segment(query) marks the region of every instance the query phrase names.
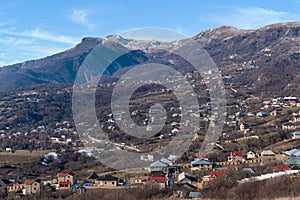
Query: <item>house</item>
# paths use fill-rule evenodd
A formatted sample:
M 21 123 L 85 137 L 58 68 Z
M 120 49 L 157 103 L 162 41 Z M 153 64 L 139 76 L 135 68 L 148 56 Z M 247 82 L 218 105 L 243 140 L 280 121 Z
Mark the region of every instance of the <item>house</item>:
M 88 178 L 89 181 L 93 181 L 94 182 L 99 178 L 100 178 L 98 174 L 95 172 L 93 172 Z
M 273 151 L 269 150 L 266 150 L 261 152 L 261 156 L 270 157 L 275 156 L 275 153 Z
M 11 181 L 8 180 L 4 181 L 5 183 L 6 181 L 8 192 L 18 192 L 22 194 L 23 194 L 23 189 L 24 191 L 25 187 L 20 181 Z M 3 178 L 2 180 L 3 182 Z
M 56 176 L 58 176 L 58 180 L 59 188 L 62 189 L 70 189 L 72 185 L 76 182 L 75 177 L 75 173 L 71 172 L 62 172 L 64 173 L 60 173 Z
M 193 171 L 204 170 L 211 170 L 213 167 L 213 163 L 207 159 L 201 158 L 199 159 L 191 162 L 192 169 L 191 167 L 192 172 Z
M 263 117 L 267 116 L 267 113 L 263 111 L 259 111 L 261 112 L 256 113 L 256 117 Z
M 141 160 L 144 161 L 151 161 L 152 162 L 154 160 L 154 156 L 152 155 L 141 155 Z
M 24 195 L 28 195 L 40 193 L 41 191 L 41 181 L 39 180 L 25 180 L 25 191 Z
M 246 159 L 248 160 L 256 158 L 257 156 L 256 152 L 252 151 L 248 151 L 246 154 Z
M 283 171 L 290 170 L 290 166 L 286 164 L 281 164 L 277 165 L 273 167 L 273 171 Z
M 296 149 L 294 149 L 287 151 L 283 152 L 284 155 L 291 157 L 292 156 L 296 156 L 296 157 L 300 156 L 300 150 Z
M 232 151 L 228 157 L 228 162 L 239 161 L 243 161 L 243 152 L 241 151 L 233 151 L 233 153 Z
M 215 171 L 210 173 L 210 178 L 212 179 L 222 176 L 226 176 L 226 173 L 225 172 Z
M 201 179 L 199 177 L 195 177 L 187 174 L 184 172 L 183 172 L 179 174 L 177 178 L 177 182 L 180 184 L 191 183 L 196 183 L 200 182 Z
M 252 168 L 247 167 L 243 168 L 240 172 L 246 174 L 255 174 L 255 172 Z
M 160 186 L 158 187 L 164 188 L 166 187 L 167 181 L 167 177 L 157 176 L 151 176 L 150 178 L 150 182 L 155 183 L 156 183 Z
M 297 132 L 292 133 L 292 139 L 300 139 L 300 131 L 295 131 Z
M 209 157 L 209 155 L 205 153 L 195 153 L 194 156 L 194 160 L 197 160 L 201 158 L 208 159 Z
M 150 165 L 150 171 L 161 171 L 166 172 L 169 165 L 169 164 L 166 163 L 160 160 L 159 160 L 155 162 Z
M 173 161 L 168 158 L 162 158 L 160 161 L 165 163 L 169 165 L 169 166 L 173 165 Z
M 250 130 L 250 126 L 248 124 L 242 123 L 241 123 L 239 127 L 240 129 L 240 131 L 249 131 Z
M 260 155 L 261 155 L 261 158 L 263 162 L 269 162 L 276 161 L 276 157 L 275 157 L 276 155 L 273 151 L 269 150 L 264 150 L 266 151 L 262 151 Z
M 98 178 L 96 183 L 98 186 L 109 187 L 114 187 L 118 186 L 118 183 L 119 179 L 115 177 L 110 174 L 109 174 L 102 176 Z
M 290 166 L 295 166 L 296 164 L 296 166 L 300 165 L 300 157 L 293 157 L 289 158 L 286 162 L 283 163 Z
M 293 122 L 300 122 L 300 115 L 295 115 L 293 118 Z
M 277 110 L 272 110 L 274 111 L 270 112 L 270 115 L 275 116 L 279 115 L 281 113 Z
M 294 130 L 298 128 L 300 128 L 300 124 L 296 123 L 288 122 L 283 124 L 282 125 L 282 129 L 285 130 Z
M 237 121 L 227 121 L 226 124 L 228 126 L 236 126 L 237 125 Z
M 203 197 L 202 193 L 198 192 L 190 191 L 192 192 L 189 192 L 188 198 L 192 198 L 191 199 L 195 198 L 199 199 Z
M 129 182 L 132 184 L 141 184 L 145 183 L 148 179 L 148 177 L 146 176 L 137 176 L 139 177 L 134 176 L 136 177 L 131 177 L 129 178 Z
M 285 97 L 283 98 L 284 102 L 292 102 L 297 101 L 297 97 L 296 97 L 288 96 L 290 97 Z

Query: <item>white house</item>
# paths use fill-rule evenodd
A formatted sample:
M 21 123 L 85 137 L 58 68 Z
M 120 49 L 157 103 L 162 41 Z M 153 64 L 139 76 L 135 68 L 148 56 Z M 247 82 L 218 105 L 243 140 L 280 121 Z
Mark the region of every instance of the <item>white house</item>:
M 249 151 L 248 153 L 247 151 L 246 158 L 247 159 L 252 159 L 256 158 L 256 154 L 257 155 L 254 151 Z
M 300 131 L 297 131 L 293 133 L 292 139 L 300 139 Z
M 270 156 L 275 156 L 275 153 L 272 151 L 270 150 L 266 150 L 261 152 L 261 156 L 269 157 Z

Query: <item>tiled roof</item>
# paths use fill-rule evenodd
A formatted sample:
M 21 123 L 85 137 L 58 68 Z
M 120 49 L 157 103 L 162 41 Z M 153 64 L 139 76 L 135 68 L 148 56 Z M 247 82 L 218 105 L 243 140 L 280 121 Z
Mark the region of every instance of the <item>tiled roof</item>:
M 204 153 L 195 153 L 195 157 L 198 158 L 204 158 L 208 159 L 209 155 Z
M 242 156 L 243 154 L 243 152 L 241 151 L 233 151 L 233 153 L 232 151 L 230 155 L 232 156 L 236 155 L 234 156 Z
M 210 177 L 215 177 L 222 176 L 226 176 L 226 173 L 224 172 L 219 172 L 215 171 L 210 173 Z
M 73 172 L 62 172 L 64 173 L 60 173 L 59 172 L 58 177 L 63 177 L 67 175 L 75 176 L 74 175 L 76 174 Z
M 30 185 L 36 181 L 34 180 L 25 180 L 25 183 L 26 185 Z
M 290 166 L 285 164 L 280 164 L 276 166 L 272 169 L 275 171 L 290 170 Z
M 165 183 L 167 181 L 167 177 L 155 176 L 151 176 L 150 179 L 150 181 L 160 183 Z

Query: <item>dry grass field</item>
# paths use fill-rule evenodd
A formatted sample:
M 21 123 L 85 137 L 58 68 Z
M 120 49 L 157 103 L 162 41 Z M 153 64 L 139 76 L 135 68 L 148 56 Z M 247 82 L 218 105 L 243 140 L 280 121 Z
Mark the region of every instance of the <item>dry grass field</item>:
M 30 151 L 25 150 L 23 151 L 16 151 L 15 153 L 7 152 L 0 152 L 0 164 L 4 164 L 7 163 L 12 164 L 25 163 L 39 160 L 42 157 L 46 154 L 52 151 L 47 150 L 43 151 L 34 151 L 30 152 Z

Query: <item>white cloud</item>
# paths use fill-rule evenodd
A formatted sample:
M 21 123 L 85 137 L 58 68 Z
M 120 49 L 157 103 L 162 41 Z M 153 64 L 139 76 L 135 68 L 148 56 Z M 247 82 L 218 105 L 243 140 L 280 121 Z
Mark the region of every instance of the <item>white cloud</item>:
M 20 45 L 28 45 L 33 43 L 34 39 L 27 39 L 12 37 L 2 37 L 4 38 L 0 38 L 0 43 L 3 45 L 11 46 Z
M 89 28 L 93 28 L 94 26 L 95 25 L 90 22 L 89 22 L 87 18 L 88 18 L 89 14 L 90 14 L 88 10 L 84 9 L 73 9 L 71 13 L 70 18 L 73 22 L 80 25 L 85 26 Z
M 24 34 L 24 36 L 45 40 L 50 41 L 64 43 L 72 44 L 76 44 L 79 40 L 74 38 L 68 37 L 65 36 L 52 34 L 48 32 L 40 30 L 41 29 L 33 29 L 35 30 L 26 31 Z
M 81 40 L 78 39 L 54 34 L 38 29 L 30 30 L 23 32 L 17 32 L 16 30 L 12 31 L 4 30 L 0 30 L 0 47 L 1 51 L 0 56 L 0 67 L 6 65 L 22 62 L 28 60 L 36 59 L 51 55 L 65 50 L 70 48 Z
M 299 19 L 299 15 L 296 15 L 285 12 L 279 11 L 275 11 L 270 9 L 266 9 L 258 7 L 248 7 L 246 8 L 236 8 L 226 13 L 222 16 L 218 15 L 219 16 L 212 16 L 211 19 L 215 22 L 216 22 L 220 25 L 228 25 L 243 29 L 255 29 L 260 28 L 266 25 L 282 22 L 293 21 L 299 21 L 296 19 Z
M 9 31 L 5 30 L 0 31 L 1 32 L 5 34 L 16 36 L 26 37 L 48 41 L 61 43 L 72 44 L 74 45 L 80 41 L 80 39 L 61 35 L 54 34 L 37 28 L 36 29 L 24 31 L 24 32 Z

